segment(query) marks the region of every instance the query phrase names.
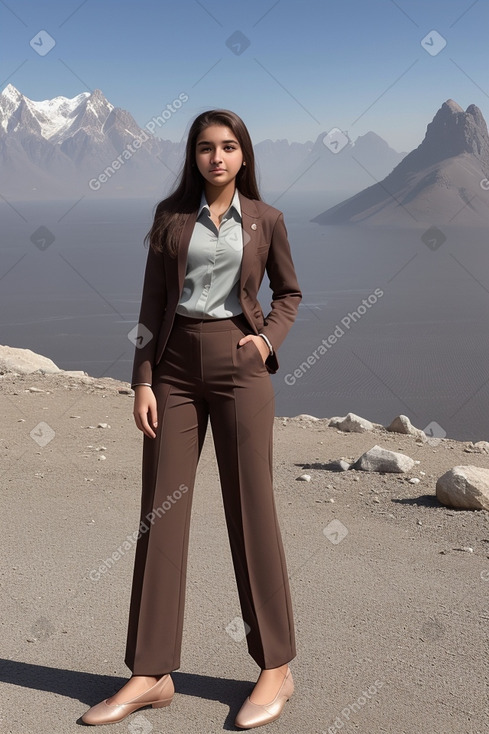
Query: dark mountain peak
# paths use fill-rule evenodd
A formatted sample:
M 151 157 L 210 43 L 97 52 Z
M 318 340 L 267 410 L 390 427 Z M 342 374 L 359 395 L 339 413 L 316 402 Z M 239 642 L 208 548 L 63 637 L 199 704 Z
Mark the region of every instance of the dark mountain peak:
M 370 220 L 375 223 L 398 222 L 400 217 L 410 216 L 412 221 L 428 221 L 451 222 L 455 215 L 461 215 L 457 221 L 487 221 L 489 216 L 489 205 L 486 197 L 481 197 L 480 181 L 489 176 L 489 137 L 486 123 L 478 107 L 470 105 L 465 112 L 454 100 L 450 99 L 443 103 L 427 127 L 425 138 L 419 146 L 405 157 L 384 180 L 365 189 L 349 199 L 327 210 L 313 220 L 323 224 L 337 224 Z
M 473 154 L 482 159 L 489 166 L 489 138 L 486 123 L 479 108 L 474 105 L 470 105 L 465 112 L 455 101 L 448 99 L 440 108 L 427 128 L 425 139 L 414 153 L 420 152 L 420 161 L 425 165 L 464 153 Z
M 462 107 L 456 102 L 452 99 L 448 99 L 442 106 L 439 111 L 446 115 L 447 112 L 451 114 L 462 113 L 464 112 Z

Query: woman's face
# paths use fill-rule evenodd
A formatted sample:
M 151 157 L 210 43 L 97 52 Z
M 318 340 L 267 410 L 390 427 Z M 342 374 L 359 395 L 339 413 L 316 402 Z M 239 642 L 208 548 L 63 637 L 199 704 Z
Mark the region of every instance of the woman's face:
M 224 186 L 233 180 L 240 169 L 243 162 L 243 154 L 239 143 L 230 128 L 220 125 L 210 125 L 201 132 L 197 138 L 195 154 L 197 167 L 204 178 L 206 182 L 218 187 Z

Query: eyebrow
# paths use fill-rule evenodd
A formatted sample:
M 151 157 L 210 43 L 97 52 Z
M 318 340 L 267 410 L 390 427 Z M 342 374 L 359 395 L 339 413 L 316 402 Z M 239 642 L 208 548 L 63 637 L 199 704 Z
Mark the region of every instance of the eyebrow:
M 206 145 L 212 144 L 211 141 L 207 141 L 203 140 L 197 143 L 197 145 L 208 144 Z M 222 143 L 236 143 L 237 145 L 237 141 L 232 139 L 228 140 L 223 140 Z

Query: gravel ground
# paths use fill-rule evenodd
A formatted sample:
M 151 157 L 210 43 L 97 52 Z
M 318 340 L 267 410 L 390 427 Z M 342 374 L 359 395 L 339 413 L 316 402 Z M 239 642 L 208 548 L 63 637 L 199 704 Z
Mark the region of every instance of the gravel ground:
M 470 444 L 444 438 L 436 446 L 378 428 L 366 433 L 341 433 L 324 419 L 276 418 L 274 450 L 275 494 L 288 565 L 295 616 L 298 655 L 291 663 L 296 689 L 279 720 L 261 730 L 285 734 L 334 732 L 372 734 L 485 734 L 489 731 L 488 678 L 489 512 L 452 510 L 439 504 L 435 495 L 436 478 L 458 463 L 489 467 L 489 455 L 470 451 Z M 2 642 L 0 731 L 10 734 L 67 734 L 78 730 L 81 715 L 90 706 L 113 693 L 130 674 L 123 662 L 134 547 L 111 564 L 104 563 L 138 526 L 142 435 L 133 423 L 130 385 L 115 380 L 59 375 L 0 376 L 2 481 Z M 208 434 L 199 466 L 193 506 L 181 668 L 173 674 L 177 695 L 169 708 L 143 709 L 118 724 L 100 728 L 101 732 L 203 734 L 235 729 L 234 716 L 260 673 L 239 636 L 225 630 L 240 613 L 226 531 L 212 437 Z M 375 444 L 407 454 L 419 462 L 408 475 L 330 471 L 328 464 L 341 458 L 352 461 Z M 310 474 L 310 481 L 296 481 L 301 474 Z

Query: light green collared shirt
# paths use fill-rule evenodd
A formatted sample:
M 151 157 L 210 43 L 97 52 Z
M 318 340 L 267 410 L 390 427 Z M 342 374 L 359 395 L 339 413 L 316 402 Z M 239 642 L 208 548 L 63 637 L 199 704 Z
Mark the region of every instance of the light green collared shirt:
M 176 310 L 178 314 L 205 319 L 226 318 L 243 313 L 238 295 L 243 246 L 241 209 L 237 188 L 232 201 L 222 218 L 219 230 L 210 217 L 210 209 L 203 190 L 199 209 L 188 249 L 187 266 L 182 293 Z

